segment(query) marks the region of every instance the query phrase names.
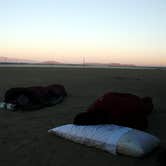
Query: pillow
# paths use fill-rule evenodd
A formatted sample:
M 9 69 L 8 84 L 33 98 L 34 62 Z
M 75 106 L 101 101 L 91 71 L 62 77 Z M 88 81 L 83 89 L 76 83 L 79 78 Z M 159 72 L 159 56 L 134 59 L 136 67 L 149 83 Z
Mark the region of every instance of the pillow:
M 69 125 L 65 125 L 61 126 L 48 130 L 49 133 L 52 133 L 70 140 L 89 146 L 91 146 L 102 149 L 110 153 L 115 154 L 120 153 L 118 154 L 123 154 L 136 157 L 141 157 L 145 155 L 150 152 L 159 145 L 159 141 L 160 142 L 158 138 L 152 135 L 145 132 L 126 127 L 111 124 L 99 125 L 88 125 L 80 126 L 82 125 L 67 124 Z

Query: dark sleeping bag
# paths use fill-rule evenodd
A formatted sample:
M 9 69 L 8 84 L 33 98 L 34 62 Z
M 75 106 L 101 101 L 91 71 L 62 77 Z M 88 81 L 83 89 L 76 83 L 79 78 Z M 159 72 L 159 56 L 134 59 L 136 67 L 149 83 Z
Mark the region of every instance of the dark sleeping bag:
M 4 98 L 4 102 L 6 103 L 10 103 L 15 105 L 15 109 L 18 110 L 30 110 L 39 109 L 47 106 L 51 106 L 63 101 L 64 97 L 67 96 L 66 90 L 65 89 L 63 85 L 55 84 L 54 85 L 44 86 L 25 87 L 22 87 L 12 88 L 6 91 Z
M 147 119 L 148 115 L 152 112 L 153 106 L 152 99 L 149 97 L 142 98 L 138 96 L 132 94 L 126 93 L 109 92 L 100 97 L 84 112 L 77 114 L 75 118 L 74 117 L 74 124 L 82 125 L 103 124 L 114 124 L 121 125 L 138 129 L 144 130 L 148 127 L 148 123 Z

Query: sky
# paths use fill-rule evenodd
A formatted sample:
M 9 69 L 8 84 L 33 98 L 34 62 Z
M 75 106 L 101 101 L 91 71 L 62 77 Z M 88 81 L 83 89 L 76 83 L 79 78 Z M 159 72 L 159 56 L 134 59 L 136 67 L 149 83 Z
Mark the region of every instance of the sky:
M 86 63 L 117 63 L 141 65 L 152 66 L 166 66 L 166 0 L 0 0 L 0 56 L 5 56 L 13 58 L 20 58 L 37 60 L 42 61 L 53 60 L 64 63 L 82 63 L 84 58 Z

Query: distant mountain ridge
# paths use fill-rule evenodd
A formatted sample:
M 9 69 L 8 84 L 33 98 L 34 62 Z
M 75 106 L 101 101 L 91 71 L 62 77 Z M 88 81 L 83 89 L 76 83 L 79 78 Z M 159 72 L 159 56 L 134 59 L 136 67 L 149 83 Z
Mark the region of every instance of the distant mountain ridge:
M 55 61 L 42 61 L 44 62 L 40 62 L 40 64 L 62 64 L 62 63 Z
M 66 63 L 62 63 L 57 61 L 52 60 L 44 61 L 31 60 L 18 58 L 1 57 L 0 57 L 0 63 L 2 64 L 6 63 L 4 64 L 11 64 L 15 63 L 20 64 L 26 63 L 27 64 L 38 64 L 49 65 L 64 64 Z M 129 64 L 113 63 L 95 63 L 91 62 L 93 63 L 76 64 L 74 65 L 85 65 L 100 66 L 105 65 L 110 66 L 121 67 L 119 66 L 133 67 L 137 65 Z
M 110 63 L 107 65 L 118 66 L 132 66 L 133 67 L 137 65 L 131 64 L 127 64 L 115 63 Z
M 0 63 L 38 63 L 38 61 L 25 59 L 17 58 L 1 57 L 0 58 Z
M 85 65 L 100 65 L 98 66 L 102 65 L 113 66 L 118 66 L 116 67 L 120 66 L 118 67 L 123 66 L 129 66 L 133 67 L 137 65 L 132 64 L 128 64 L 114 63 L 85 63 Z
M 0 63 L 28 63 L 32 64 L 30 63 L 41 64 L 62 64 L 60 62 L 54 61 L 44 61 L 40 62 L 42 61 L 32 60 L 18 58 L 14 58 L 4 57 L 0 57 Z

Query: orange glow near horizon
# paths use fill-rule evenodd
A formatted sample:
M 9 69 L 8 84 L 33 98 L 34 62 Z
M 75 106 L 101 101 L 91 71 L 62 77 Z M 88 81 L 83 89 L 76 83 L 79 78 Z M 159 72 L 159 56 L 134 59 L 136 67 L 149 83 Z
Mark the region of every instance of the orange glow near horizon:
M 24 59 L 42 61 L 47 61 L 51 60 L 63 63 L 82 63 L 84 56 L 86 64 L 87 63 L 116 63 L 129 64 L 145 66 L 166 66 L 166 59 L 163 55 L 163 53 L 156 52 L 152 50 L 153 51 L 143 50 L 145 51 L 127 50 L 123 48 L 111 48 L 102 48 L 100 47 L 96 48 L 93 46 L 86 48 L 77 46 L 77 48 L 69 47 L 71 46 L 66 47 L 62 45 L 61 46 L 56 45 L 57 47 L 56 48 L 42 47 L 30 47 L 32 48 L 24 47 L 6 47 L 0 48 L 0 56 L 5 56 L 7 57 Z
M 120 44 L 113 41 L 101 40 L 72 40 L 48 40 L 44 41 L 34 40 L 32 42 L 29 40 L 23 40 L 22 42 L 15 40 L 11 41 L 6 41 L 0 43 L 0 56 L 5 56 L 7 57 L 27 59 L 33 60 L 44 61 L 52 60 L 57 61 L 63 63 L 82 63 L 83 57 L 85 57 L 86 63 L 117 63 L 128 64 L 153 66 L 166 66 L 166 51 L 164 48 L 150 47 L 143 46 L 146 44 L 138 45 L 137 47 L 137 43 L 131 42 Z

